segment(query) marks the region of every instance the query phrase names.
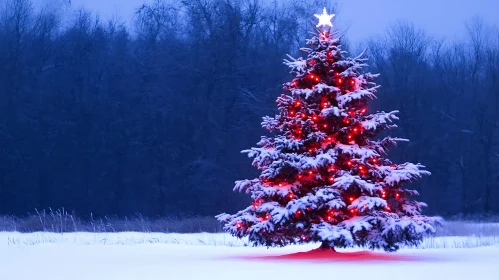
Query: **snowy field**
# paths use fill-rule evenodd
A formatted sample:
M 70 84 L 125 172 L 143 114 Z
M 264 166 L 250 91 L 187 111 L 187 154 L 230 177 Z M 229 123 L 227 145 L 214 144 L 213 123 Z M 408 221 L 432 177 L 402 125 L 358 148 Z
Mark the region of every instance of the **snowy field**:
M 171 234 L 149 233 L 34 233 L 24 234 L 13 232 L 0 232 L 0 279 L 5 280 L 32 279 L 41 280 L 49 280 L 117 279 L 121 280 L 136 279 L 146 280 L 201 279 L 235 279 L 239 280 L 270 279 L 405 279 L 466 279 L 497 280 L 499 272 L 499 235 L 452 237 L 439 237 L 427 239 L 420 248 L 405 248 L 396 253 L 389 254 L 396 260 L 383 259 L 384 253 L 359 258 L 322 260 L 310 259 L 293 260 L 280 258 L 272 259 L 263 259 L 259 256 L 276 256 L 307 251 L 315 248 L 319 245 L 295 246 L 271 249 L 248 247 L 245 241 L 235 239 L 225 234 Z M 345 255 L 356 250 L 346 250 Z

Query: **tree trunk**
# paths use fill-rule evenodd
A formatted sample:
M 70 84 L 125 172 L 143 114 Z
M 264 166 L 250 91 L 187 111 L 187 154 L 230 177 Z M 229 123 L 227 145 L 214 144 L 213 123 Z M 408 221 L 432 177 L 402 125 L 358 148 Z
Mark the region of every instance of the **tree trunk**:
M 323 241 L 320 247 L 320 249 L 325 250 L 330 250 L 334 252 L 336 252 L 336 251 L 333 246 L 332 248 L 329 243 L 325 241 Z

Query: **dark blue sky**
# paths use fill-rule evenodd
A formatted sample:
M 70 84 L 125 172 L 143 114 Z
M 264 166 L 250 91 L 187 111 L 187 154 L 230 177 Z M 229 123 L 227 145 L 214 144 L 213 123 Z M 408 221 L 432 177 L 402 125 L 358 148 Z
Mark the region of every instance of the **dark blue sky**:
M 475 15 L 480 15 L 486 22 L 499 26 L 499 19 L 497 15 L 499 10 L 499 0 L 338 0 L 341 9 L 337 19 L 339 28 L 349 27 L 348 37 L 355 41 L 377 34 L 385 30 L 390 25 L 399 20 L 406 20 L 411 21 L 426 29 L 430 35 L 443 36 L 449 39 L 464 35 L 464 22 L 471 19 Z M 99 11 L 104 18 L 117 14 L 124 20 L 128 20 L 132 17 L 134 9 L 149 0 L 71 0 L 75 8 L 83 6 L 94 11 Z M 321 6 L 316 9 L 310 11 L 311 16 L 315 13 L 321 13 Z M 34 0 L 39 2 L 56 1 L 69 1 L 67 0 Z

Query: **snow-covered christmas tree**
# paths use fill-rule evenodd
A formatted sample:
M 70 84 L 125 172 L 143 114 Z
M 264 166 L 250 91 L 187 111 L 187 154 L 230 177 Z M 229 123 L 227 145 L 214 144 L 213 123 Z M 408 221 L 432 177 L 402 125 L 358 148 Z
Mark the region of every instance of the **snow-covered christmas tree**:
M 272 137 L 262 137 L 257 148 L 243 151 L 253 158 L 253 165 L 262 172 L 257 179 L 237 181 L 234 190 L 250 192 L 254 201 L 249 207 L 233 215 L 223 214 L 216 216 L 224 225 L 225 230 L 237 237 L 248 237 L 254 245 L 277 246 L 314 242 L 320 242 L 323 249 L 331 249 L 358 246 L 395 252 L 401 244 L 416 245 L 421 241 L 424 235 L 435 231 L 433 224 L 438 219 L 422 216 L 421 211 L 425 204 L 409 198 L 418 192 L 401 187 L 407 183 L 430 173 L 422 165 L 410 163 L 395 164 L 386 158 L 387 149 L 403 139 L 388 137 L 376 138 L 381 131 L 396 127 L 392 121 L 397 119 L 397 111 L 370 113 L 367 107 L 368 100 L 375 98 L 377 86 L 373 82 L 377 75 L 361 72 L 367 65 L 363 55 L 349 59 L 341 48 L 337 32 L 332 32 L 331 15 L 324 9 L 323 14 L 315 15 L 319 20 L 317 32 L 307 43 L 308 47 L 301 49 L 308 57 L 285 60 L 295 78 L 284 85 L 284 92 L 277 100 L 279 113 L 274 117 L 264 117 L 262 126 L 275 133 Z

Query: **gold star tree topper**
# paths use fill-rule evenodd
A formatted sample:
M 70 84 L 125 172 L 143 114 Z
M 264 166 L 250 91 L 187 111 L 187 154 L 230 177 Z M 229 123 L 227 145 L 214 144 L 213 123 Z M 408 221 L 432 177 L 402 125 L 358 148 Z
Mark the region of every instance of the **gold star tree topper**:
M 319 15 L 317 14 L 315 14 L 315 18 L 316 16 L 319 20 L 317 27 L 324 26 L 328 26 L 333 27 L 331 20 L 335 15 L 336 14 L 331 14 L 331 15 L 327 13 L 326 8 L 324 8 L 323 13 Z

